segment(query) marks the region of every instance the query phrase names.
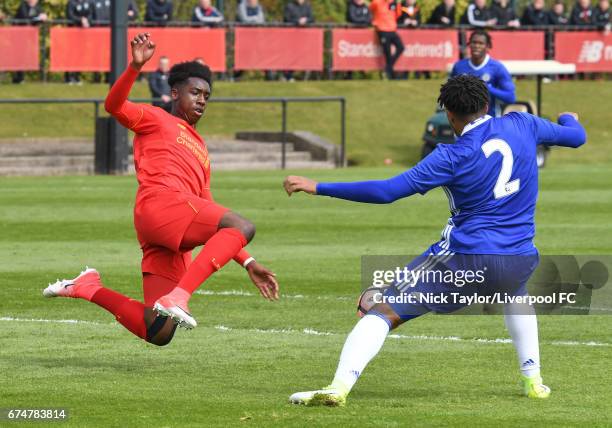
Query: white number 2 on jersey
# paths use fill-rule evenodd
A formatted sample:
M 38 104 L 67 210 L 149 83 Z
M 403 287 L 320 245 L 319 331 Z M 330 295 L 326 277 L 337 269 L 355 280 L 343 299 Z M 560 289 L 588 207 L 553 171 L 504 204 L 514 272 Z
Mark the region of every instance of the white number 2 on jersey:
M 502 165 L 494 190 L 495 199 L 499 199 L 510 195 L 517 192 L 520 187 L 520 179 L 509 181 L 512 173 L 513 163 L 513 155 L 511 147 L 504 141 L 500 139 L 493 139 L 484 143 L 481 147 L 487 159 L 495 152 L 500 152 L 502 156 Z

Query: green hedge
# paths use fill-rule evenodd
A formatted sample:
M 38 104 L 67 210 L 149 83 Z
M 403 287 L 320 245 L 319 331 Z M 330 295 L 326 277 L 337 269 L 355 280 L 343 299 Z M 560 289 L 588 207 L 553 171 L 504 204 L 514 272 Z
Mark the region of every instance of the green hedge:
M 344 23 L 347 0 L 310 0 L 317 22 Z M 267 13 L 268 21 L 282 21 L 284 4 L 289 0 L 260 0 Z M 175 20 L 187 21 L 191 19 L 192 11 L 198 0 L 174 0 L 174 10 Z M 60 19 L 64 17 L 67 0 L 42 0 L 45 9 L 51 18 Z M 441 0 L 422 0 L 417 2 L 421 6 L 423 19 L 426 20 L 431 14 L 433 10 Z M 8 15 L 14 15 L 21 0 L 0 0 L 0 8 Z M 224 0 L 225 5 L 226 19 L 234 20 L 237 0 Z M 470 0 L 457 0 L 457 19 L 462 15 Z M 142 20 L 145 10 L 146 0 L 137 0 L 140 10 Z M 518 0 L 519 12 L 526 6 L 529 0 Z M 572 2 L 568 0 L 565 6 L 571 6 Z M 547 4 L 552 5 L 553 0 L 547 0 Z

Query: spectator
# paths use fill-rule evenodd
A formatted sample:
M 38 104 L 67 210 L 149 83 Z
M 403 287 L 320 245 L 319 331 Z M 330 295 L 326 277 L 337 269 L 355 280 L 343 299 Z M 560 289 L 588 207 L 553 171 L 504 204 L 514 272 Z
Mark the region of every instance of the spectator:
M 194 8 L 192 16 L 192 22 L 197 23 L 203 24 L 206 26 L 213 26 L 223 21 L 224 17 L 222 13 L 216 8 L 211 4 L 211 0 L 199 0 L 198 5 Z
M 284 22 L 299 26 L 305 26 L 311 23 L 314 23 L 314 18 L 310 4 L 303 0 L 292 0 L 285 6 L 284 13 Z M 293 71 L 284 71 L 284 76 L 287 81 L 293 81 Z
M 421 18 L 420 9 L 416 4 L 416 0 L 404 0 L 401 4 L 400 11 L 400 15 L 398 18 L 398 25 L 410 27 L 415 27 L 419 26 L 421 22 Z
M 611 21 L 611 17 L 610 0 L 599 0 L 598 5 L 593 12 L 593 23 L 599 27 L 602 27 L 609 32 L 612 26 Z
M 89 28 L 94 17 L 94 7 L 90 0 L 68 0 L 66 7 L 66 18 L 71 26 L 78 26 L 84 28 Z M 65 82 L 69 84 L 82 84 L 80 77 L 80 72 L 67 72 L 65 75 Z
M 171 0 L 147 0 L 146 10 L 145 17 L 145 21 L 153 23 L 158 26 L 165 26 L 167 22 L 172 20 L 173 6 Z
M 30 25 L 36 25 L 46 21 L 48 18 L 47 14 L 43 12 L 38 0 L 23 0 L 17 10 L 15 15 L 15 19 L 20 21 L 25 24 Z M 16 84 L 23 83 L 26 74 L 22 71 L 16 71 L 12 77 L 12 82 Z
M 258 0 L 243 0 L 238 6 L 237 16 L 237 20 L 242 23 L 255 24 L 265 24 L 265 16 L 263 8 L 260 4 Z
M 396 9 L 397 3 L 393 0 L 372 0 L 369 7 L 373 17 L 373 24 L 376 30 L 383 52 L 385 59 L 385 74 L 388 79 L 394 79 L 394 73 L 393 69 L 395 64 L 402 54 L 404 50 L 404 45 L 397 32 L 397 19 L 401 12 Z
M 436 25 L 440 25 L 450 27 L 454 26 L 455 22 L 455 0 L 443 0 L 434 10 L 429 20 L 428 19 L 428 24 Z
M 459 22 L 464 25 L 469 25 L 475 27 L 483 27 L 496 25 L 496 20 L 493 16 L 490 9 L 486 5 L 486 0 L 474 0 L 474 2 L 468 5 L 466 11 Z
M 369 26 L 371 23 L 372 17 L 369 9 L 367 5 L 364 0 L 349 0 L 346 17 L 346 21 L 353 24 L 363 26 Z
M 314 23 L 314 19 L 311 8 L 310 4 L 303 0 L 292 0 L 285 6 L 284 13 L 284 22 L 299 26 L 304 26 L 308 24 Z
M 548 25 L 548 15 L 545 9 L 545 4 L 544 0 L 533 0 L 532 4 L 529 5 L 524 11 L 521 21 L 522 25 L 531 26 L 539 26 Z
M 111 0 L 94 0 L 93 3 L 94 10 L 94 14 L 93 21 L 95 21 L 96 25 L 109 25 L 111 20 Z M 138 8 L 134 0 L 128 0 L 128 9 L 127 13 L 129 21 L 134 21 L 138 16 Z
M 158 69 L 149 75 L 149 88 L 151 93 L 151 97 L 158 100 L 153 101 L 153 106 L 162 108 L 170 113 L 172 104 L 170 95 L 171 93 L 171 89 L 168 83 L 168 79 L 170 70 L 170 62 L 168 56 L 163 56 L 159 58 Z
M 520 27 L 520 22 L 514 10 L 509 3 L 508 0 L 494 0 L 491 10 L 493 15 L 497 19 L 496 25 L 509 27 L 514 28 Z
M 569 20 L 565 12 L 565 5 L 563 0 L 556 0 L 552 8 L 548 13 L 548 24 L 553 25 L 564 25 L 568 24 Z
M 589 26 L 594 24 L 593 19 L 593 11 L 590 0 L 578 0 L 573 9 L 571 13 L 570 20 L 570 24 L 572 25 Z

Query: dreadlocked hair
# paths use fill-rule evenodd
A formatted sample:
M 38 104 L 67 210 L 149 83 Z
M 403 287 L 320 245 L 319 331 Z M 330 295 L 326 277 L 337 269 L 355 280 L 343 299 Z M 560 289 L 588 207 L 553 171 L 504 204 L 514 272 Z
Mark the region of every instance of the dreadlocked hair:
M 488 104 L 489 100 L 489 93 L 486 85 L 483 81 L 476 77 L 471 75 L 459 75 L 461 76 L 452 77 L 445 83 L 441 86 L 438 104 L 445 109 L 461 117 L 466 117 L 484 110 Z
M 184 82 L 191 77 L 200 78 L 206 81 L 212 89 L 212 74 L 210 69 L 208 66 L 196 61 L 189 61 L 176 64 L 172 67 L 169 74 L 168 83 L 170 87 L 173 87 Z

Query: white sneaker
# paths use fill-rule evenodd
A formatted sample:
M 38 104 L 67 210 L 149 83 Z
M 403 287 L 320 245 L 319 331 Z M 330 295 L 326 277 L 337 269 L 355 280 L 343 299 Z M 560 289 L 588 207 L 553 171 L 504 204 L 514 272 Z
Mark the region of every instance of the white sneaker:
M 329 386 L 323 389 L 312 391 L 299 392 L 292 394 L 289 398 L 290 403 L 295 404 L 299 404 L 309 406 L 321 406 L 338 407 L 345 406 L 348 393 Z

